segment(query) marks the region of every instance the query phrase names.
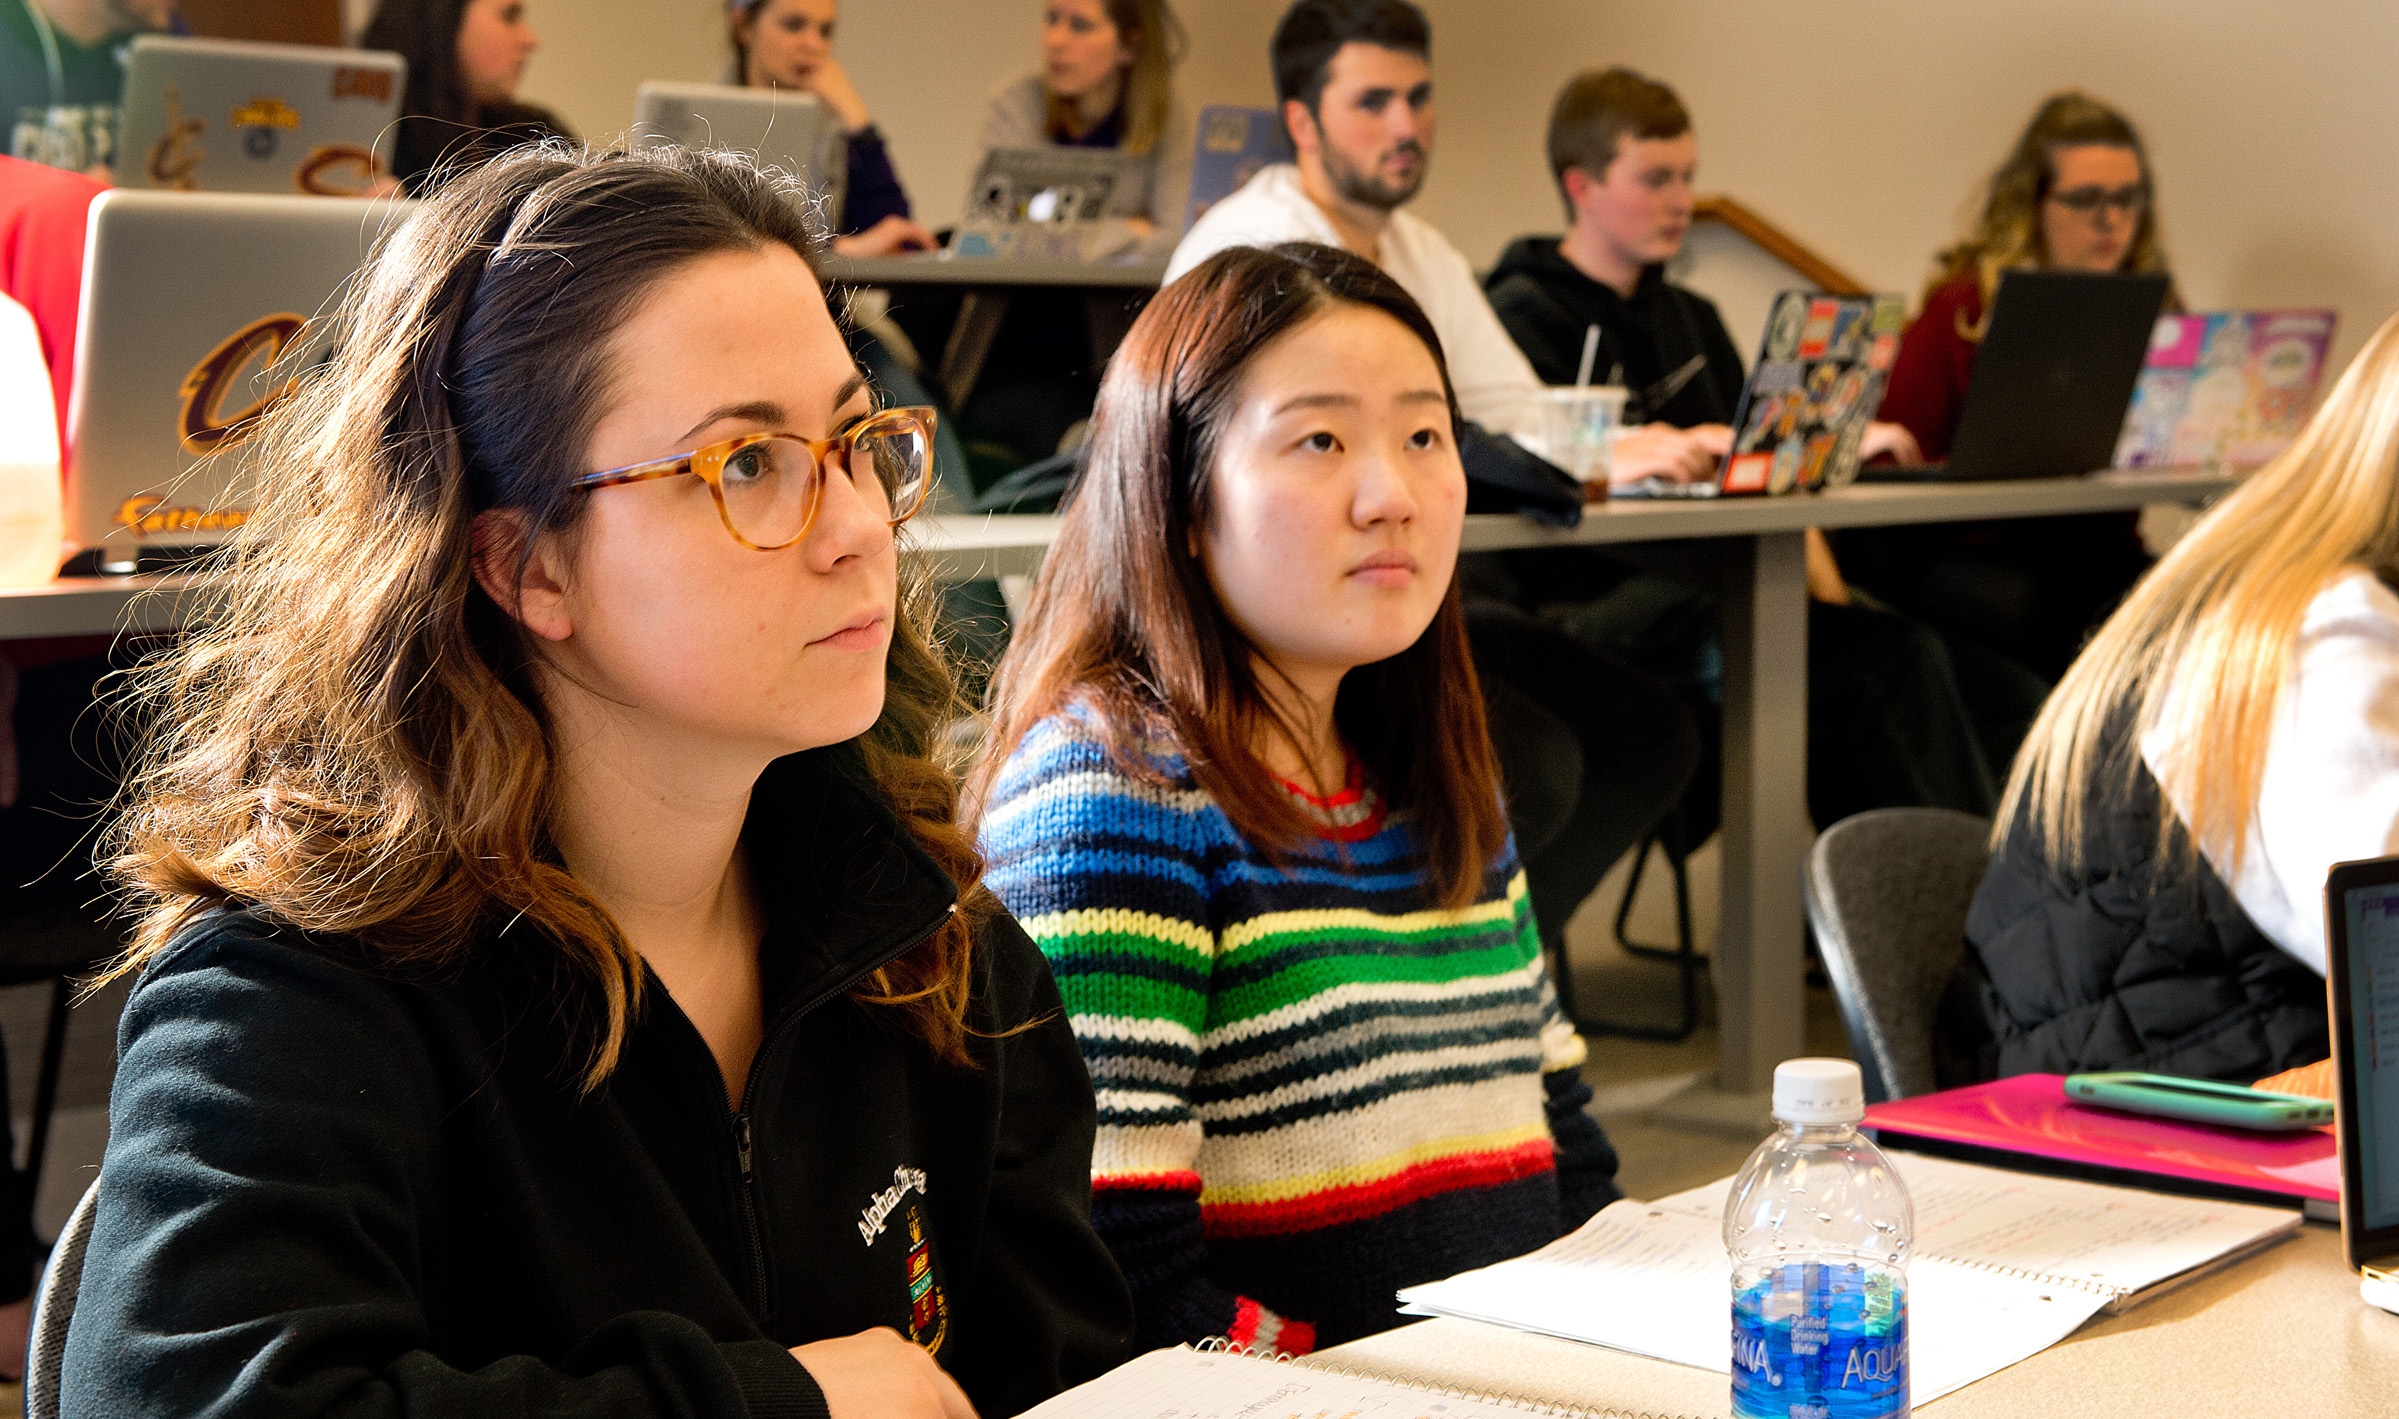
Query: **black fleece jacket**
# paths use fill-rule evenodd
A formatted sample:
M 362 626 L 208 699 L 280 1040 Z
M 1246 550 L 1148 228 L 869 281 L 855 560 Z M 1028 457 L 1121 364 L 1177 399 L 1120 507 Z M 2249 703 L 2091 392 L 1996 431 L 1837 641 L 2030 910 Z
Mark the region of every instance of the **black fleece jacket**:
M 1505 328 L 1546 384 L 1573 384 L 1589 326 L 1602 330 L 1592 378 L 1605 383 L 1616 368 L 1637 402 L 1697 356 L 1703 365 L 1674 391 L 1628 409 L 1627 419 L 1684 427 L 1732 420 L 1746 379 L 1743 362 L 1715 305 L 1704 297 L 1667 281 L 1663 265 L 1645 268 L 1630 299 L 1585 275 L 1561 254 L 1559 238 L 1527 236 L 1512 242 L 1486 280 L 1486 293 Z
M 435 980 L 371 971 L 338 942 L 309 942 L 250 913 L 221 913 L 189 931 L 143 972 L 123 1014 L 99 1207 L 67 1347 L 61 1393 L 70 1419 L 146 1416 L 718 1416 L 757 1419 L 826 1414 L 822 1393 L 785 1347 L 887 1325 L 929 1347 L 986 1417 L 1010 1415 L 1121 1360 L 1131 1333 L 1128 1292 L 1089 1220 L 1093 1093 L 1043 957 L 1004 914 L 988 924 L 976 962 L 974 1071 L 940 1063 L 883 1008 L 853 1002 L 845 989 L 929 935 L 951 910 L 952 885 L 830 749 L 777 762 L 759 782 L 744 840 L 770 923 L 762 943 L 770 1023 L 737 1115 L 707 1045 L 653 975 L 618 1071 L 590 1097 L 578 1097 L 575 1049 L 541 943 L 497 928 L 462 970 Z
M 2129 794 L 2095 794 L 2088 804 L 2081 861 L 2070 869 L 2050 860 L 2021 812 L 1993 856 L 1966 918 L 1967 952 L 1944 1006 L 1945 1049 L 1979 1057 L 1979 1074 L 2140 1070 L 2244 1083 L 2324 1058 L 2330 1049 L 2323 979 L 2264 936 L 2205 859 L 2187 850 L 2185 831 L 2176 819 L 2167 853 L 2159 854 L 2159 817 L 2172 812 L 2146 767 L 2136 765 Z M 2113 784 L 2131 744 L 2118 725 L 2093 783 Z

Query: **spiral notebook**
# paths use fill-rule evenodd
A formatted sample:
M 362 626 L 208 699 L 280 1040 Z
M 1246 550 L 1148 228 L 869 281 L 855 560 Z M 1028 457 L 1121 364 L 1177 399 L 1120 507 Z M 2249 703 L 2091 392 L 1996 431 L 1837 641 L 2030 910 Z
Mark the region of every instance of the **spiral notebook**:
M 2277 1242 L 2302 1225 L 2293 1211 L 2014 1173 L 1915 1154 L 1891 1154 L 1914 1202 L 1917 1228 L 1908 1273 L 1913 1402 L 1927 1403 L 2054 1345 L 2101 1311 L 2120 1311 Z M 1404 1312 L 1470 1320 L 1589 1343 L 1730 1374 L 1729 1265 L 1719 1230 L 1730 1178 L 1652 1203 L 1616 1202 L 1571 1235 L 1530 1255 L 1401 1292 Z
M 1575 1419 L 1683 1419 L 1679 1416 L 1600 1409 L 1563 1408 L 1526 1397 L 1468 1393 L 1383 1379 L 1306 1360 L 1273 1361 L 1213 1343 L 1203 1348 L 1179 1347 L 1154 1351 L 1028 1411 L 1020 1419 L 1318 1419 L 1322 1416 L 1369 1416 L 1373 1419 L 1511 1419 L 1530 1414 Z

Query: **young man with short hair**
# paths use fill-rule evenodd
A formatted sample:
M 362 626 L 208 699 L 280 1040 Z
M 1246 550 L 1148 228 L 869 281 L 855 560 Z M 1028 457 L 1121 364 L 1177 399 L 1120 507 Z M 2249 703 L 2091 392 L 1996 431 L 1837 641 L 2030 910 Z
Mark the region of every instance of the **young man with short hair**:
M 1531 431 L 1539 379 L 1492 312 L 1465 257 L 1436 229 L 1401 209 L 1418 193 L 1429 165 L 1436 126 L 1428 23 L 1407 0 L 1299 0 L 1282 16 L 1271 45 L 1278 99 L 1297 162 L 1270 166 L 1208 211 L 1181 240 L 1169 264 L 1169 281 L 1224 248 L 1309 240 L 1346 248 L 1378 264 L 1423 307 L 1439 335 L 1465 416 L 1498 432 Z
M 1678 253 L 1692 220 L 1698 150 L 1689 115 L 1672 90 L 1628 69 L 1614 68 L 1573 78 L 1557 98 L 1549 127 L 1547 155 L 1570 221 L 1564 238 L 1524 237 L 1511 244 L 1488 280 L 1489 297 L 1501 321 L 1544 381 L 1574 383 L 1588 330 L 1599 327 L 1595 377 L 1631 390 L 1628 417 L 1640 424 L 1619 446 L 1620 483 L 1646 476 L 1687 477 L 1693 465 L 1708 473 L 1729 443 L 1729 428 L 1746 379 L 1743 361 L 1712 301 L 1666 280 L 1664 265 Z M 1914 455 L 1913 441 L 1895 424 L 1871 428 L 1866 451 Z M 1834 600 L 1828 560 L 1811 568 L 1818 590 Z
M 1598 326 L 1596 377 L 1630 389 L 1635 422 L 1615 446 L 1612 483 L 1710 476 L 1724 452 L 1747 375 L 1715 304 L 1664 277 L 1692 221 L 1698 149 L 1689 114 L 1670 88 L 1625 68 L 1613 68 L 1569 80 L 1552 109 L 1547 154 L 1571 223 L 1563 238 L 1524 237 L 1511 244 L 1490 278 L 1489 293 L 1499 318 L 1544 380 L 1573 383 L 1589 330 Z M 2013 753 L 2048 688 L 2037 676 L 1979 647 L 1953 641 L 1847 587 L 1821 535 L 1809 534 L 1810 805 L 1819 826 L 1876 806 L 1930 805 L 1988 814 Z M 1695 588 L 1582 560 L 1539 554 L 1511 559 L 1525 598 L 1593 647 L 1628 655 L 1702 694 L 1708 689 L 1677 667 L 1709 661 L 1693 641 L 1713 620 Z M 1899 425 L 1871 425 L 1864 451 L 1914 455 L 1913 441 Z

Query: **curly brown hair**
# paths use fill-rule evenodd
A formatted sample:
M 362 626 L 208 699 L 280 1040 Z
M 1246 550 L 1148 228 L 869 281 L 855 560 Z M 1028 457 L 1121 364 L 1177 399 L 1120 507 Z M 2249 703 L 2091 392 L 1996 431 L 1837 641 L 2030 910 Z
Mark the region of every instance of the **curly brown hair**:
M 565 1062 L 593 1089 L 611 1073 L 641 1000 L 641 962 L 605 909 L 564 867 L 552 835 L 557 754 L 531 671 L 537 652 L 528 633 L 480 588 L 470 566 L 471 526 L 482 511 L 514 509 L 532 536 L 572 537 L 583 500 L 568 491 L 610 378 L 606 337 L 666 274 L 701 255 L 782 245 L 806 256 L 818 242 L 792 183 L 729 155 L 673 149 L 596 153 L 552 145 L 522 149 L 444 188 L 377 251 L 336 316 L 338 353 L 270 414 L 253 468 L 264 494 L 255 517 L 223 554 L 225 614 L 140 675 L 131 699 L 154 730 L 110 834 L 109 870 L 138 913 L 132 944 L 107 975 L 133 973 L 206 913 L 243 907 L 380 968 L 424 974 L 460 967 L 502 926 L 546 940 L 589 1055 Z M 940 1057 L 965 1065 L 972 953 L 982 919 L 995 910 L 972 839 L 955 825 L 957 765 L 941 761 L 957 700 L 949 670 L 925 632 L 927 586 L 920 572 L 894 619 L 883 712 L 850 750 L 909 834 L 957 884 L 960 909 L 936 935 L 855 987 L 854 998 L 892 1008 Z
M 2137 157 L 2147 197 L 2120 269 L 2127 272 L 2165 273 L 2168 267 L 2156 209 L 2154 175 L 2145 147 L 2132 123 L 2116 109 L 2084 93 L 2068 89 L 2046 98 L 2018 139 L 2005 163 L 1989 178 L 1972 236 L 1936 254 L 1936 273 L 1925 287 L 1924 299 L 1959 278 L 1972 275 L 1980 288 L 1983 315 L 1970 327 L 1960 315 L 1960 335 L 1978 342 L 1986 329 L 2000 274 L 2005 269 L 2039 269 L 2050 259 L 2041 235 L 2040 212 L 2055 182 L 2054 149 L 2086 145 L 2127 148 Z M 2180 309 L 2179 298 L 2170 295 L 2168 309 Z

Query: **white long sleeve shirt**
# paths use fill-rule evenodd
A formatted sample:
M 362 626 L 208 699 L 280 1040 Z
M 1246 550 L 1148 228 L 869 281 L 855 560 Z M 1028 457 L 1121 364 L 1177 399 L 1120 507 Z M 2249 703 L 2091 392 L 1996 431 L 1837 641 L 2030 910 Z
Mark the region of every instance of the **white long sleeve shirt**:
M 2314 598 L 2303 618 L 2291 674 L 2280 696 L 2256 806 L 2240 868 L 2230 872 L 2231 843 L 2201 843 L 2200 850 L 2259 929 L 2286 952 L 2322 975 L 2327 959 L 2323 891 L 2329 869 L 2334 862 L 2399 854 L 2399 595 L 2367 570 L 2354 569 L 2333 580 Z M 2154 726 L 2140 737 L 2142 757 L 2178 814 L 2187 822 L 2195 766 L 2164 730 Z
M 1440 340 L 1463 415 L 1497 433 L 1533 433 L 1539 379 L 1492 310 L 1466 258 L 1433 227 L 1403 211 L 1394 213 L 1374 255 L 1375 263 L 1423 307 Z M 1305 240 L 1340 247 L 1342 239 L 1321 209 L 1306 195 L 1297 166 L 1277 163 L 1262 170 L 1236 192 L 1212 206 L 1181 240 L 1170 260 L 1166 279 L 1171 282 L 1210 256 L 1229 248 Z

